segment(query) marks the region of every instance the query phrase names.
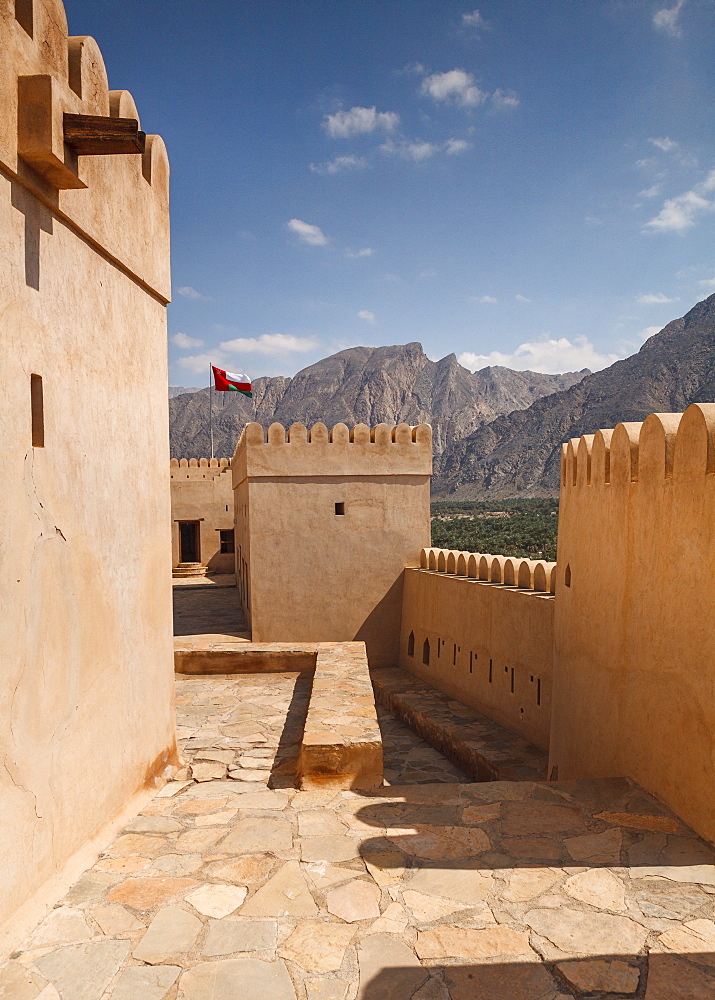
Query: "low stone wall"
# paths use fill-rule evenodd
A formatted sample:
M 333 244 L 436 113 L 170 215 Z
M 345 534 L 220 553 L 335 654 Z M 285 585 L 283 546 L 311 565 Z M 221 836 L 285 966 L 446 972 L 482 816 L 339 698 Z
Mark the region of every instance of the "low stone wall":
M 364 642 L 349 642 L 340 644 L 319 644 L 315 672 L 298 769 L 298 786 L 303 788 L 375 789 L 383 784 L 383 761 L 382 744 Z
M 380 787 L 383 781 L 383 752 L 365 646 L 363 642 L 327 643 L 274 643 L 256 644 L 244 641 L 220 642 L 196 638 L 175 642 L 175 669 L 178 674 L 220 674 L 301 671 L 313 671 L 312 691 L 304 729 L 296 784 L 301 788 L 372 789 Z
M 506 727 L 543 750 L 549 750 L 554 634 L 554 596 L 550 591 L 555 574 L 553 564 L 431 549 L 423 551 L 422 568 L 405 568 L 399 666 L 439 690 Z

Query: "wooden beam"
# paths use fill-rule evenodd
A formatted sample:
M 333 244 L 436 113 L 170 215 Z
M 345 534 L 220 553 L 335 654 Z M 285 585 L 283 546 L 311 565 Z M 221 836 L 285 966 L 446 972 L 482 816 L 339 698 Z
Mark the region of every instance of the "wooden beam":
M 115 118 L 100 116 L 82 115 L 63 113 L 64 142 L 72 148 L 77 155 L 103 155 L 144 153 L 146 134 L 138 129 L 138 120 L 129 118 Z

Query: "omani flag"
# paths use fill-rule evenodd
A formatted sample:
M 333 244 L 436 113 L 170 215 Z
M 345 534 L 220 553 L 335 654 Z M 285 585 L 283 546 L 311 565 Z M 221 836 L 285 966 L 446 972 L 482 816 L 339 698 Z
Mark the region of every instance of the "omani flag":
M 252 385 L 249 377 L 245 374 L 236 374 L 222 370 L 212 365 L 214 380 L 214 386 L 216 391 L 236 391 L 252 398 Z

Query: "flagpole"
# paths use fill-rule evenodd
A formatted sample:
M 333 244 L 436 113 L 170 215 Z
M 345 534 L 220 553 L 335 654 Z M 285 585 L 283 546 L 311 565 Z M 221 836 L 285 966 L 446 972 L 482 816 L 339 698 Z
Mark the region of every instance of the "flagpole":
M 211 365 L 209 367 L 209 375 L 210 381 L 209 388 L 209 392 L 210 438 L 211 459 L 213 460 L 214 456 L 214 439 L 213 434 L 212 411 L 213 387 L 213 375 Z

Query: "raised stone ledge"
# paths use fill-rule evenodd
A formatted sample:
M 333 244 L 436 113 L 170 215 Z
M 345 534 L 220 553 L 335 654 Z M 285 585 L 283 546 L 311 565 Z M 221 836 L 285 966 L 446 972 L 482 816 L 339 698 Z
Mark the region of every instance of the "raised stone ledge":
M 328 643 L 253 643 L 241 641 L 213 641 L 194 636 L 175 643 L 175 670 L 180 674 L 222 674 L 296 671 L 313 671 L 313 681 L 298 765 L 297 783 L 300 788 L 371 789 L 381 787 L 383 780 L 383 761 L 382 744 L 364 642 Z
M 548 757 L 545 752 L 489 718 L 453 700 L 400 668 L 386 668 L 371 671 L 376 700 L 477 781 L 540 781 L 546 778 Z
M 319 644 L 315 672 L 298 767 L 298 787 L 305 788 L 376 789 L 383 783 L 383 762 L 382 743 L 364 643 L 360 642 Z

